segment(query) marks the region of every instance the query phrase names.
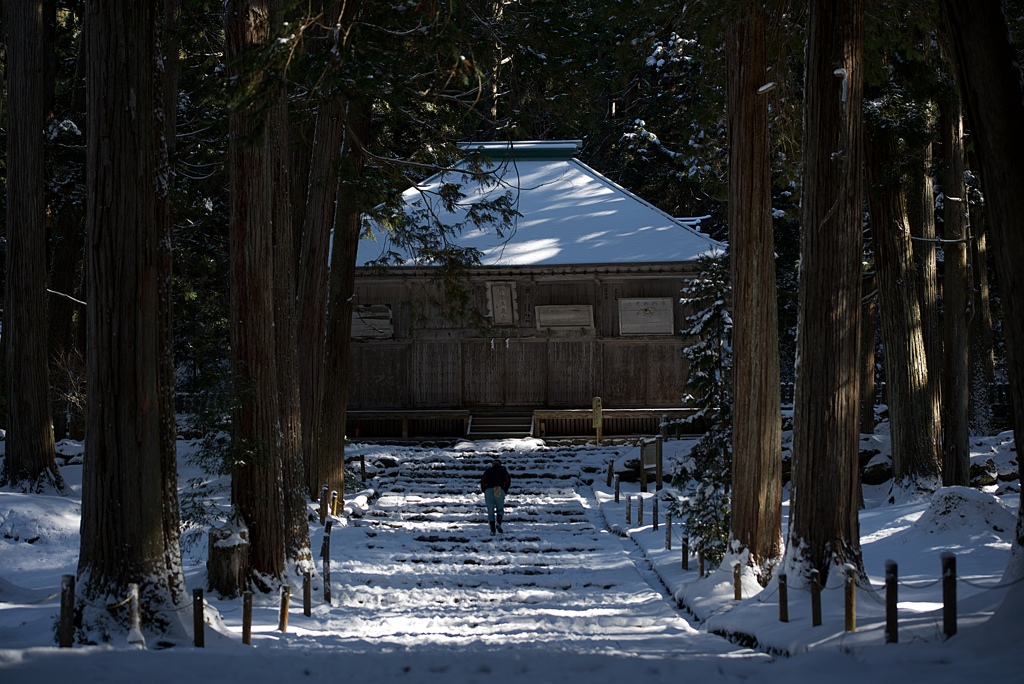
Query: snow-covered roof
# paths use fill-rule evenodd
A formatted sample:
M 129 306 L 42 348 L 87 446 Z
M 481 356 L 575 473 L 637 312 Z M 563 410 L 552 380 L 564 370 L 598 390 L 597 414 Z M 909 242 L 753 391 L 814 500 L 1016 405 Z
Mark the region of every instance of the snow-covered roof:
M 462 180 L 468 161 L 463 161 L 451 170 L 437 174 L 403 193 L 409 212 L 429 207 L 448 226 L 463 220 L 466 210 L 444 211 L 438 192 L 443 183 L 461 183 L 465 198 L 459 206 L 494 199 L 510 192 L 514 207 L 519 213 L 512 228 L 499 235 L 493 226 L 470 227 L 453 239 L 458 246 L 479 249 L 482 265 L 497 266 L 646 263 L 691 261 L 701 254 L 723 251 L 724 246 L 696 230 L 701 218 L 674 218 L 572 157 L 580 148 L 581 140 L 560 141 L 488 142 L 461 143 L 461 148 L 482 154 L 487 160 L 488 179 L 479 184 Z M 423 265 L 411 255 L 395 248 L 385 230 L 376 228 L 375 240 L 364 236 L 360 243 L 357 264 L 362 266 L 389 250 L 397 251 L 410 264 Z

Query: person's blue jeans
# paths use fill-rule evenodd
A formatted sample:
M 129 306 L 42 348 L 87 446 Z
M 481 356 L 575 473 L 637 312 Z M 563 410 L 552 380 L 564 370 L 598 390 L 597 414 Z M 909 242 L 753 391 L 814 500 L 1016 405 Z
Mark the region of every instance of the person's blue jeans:
M 495 528 L 496 520 L 499 527 L 503 518 L 504 512 L 504 491 L 500 496 L 496 495 L 496 490 L 502 491 L 498 488 L 490 487 L 486 489 L 484 493 L 489 523 L 492 533 Z

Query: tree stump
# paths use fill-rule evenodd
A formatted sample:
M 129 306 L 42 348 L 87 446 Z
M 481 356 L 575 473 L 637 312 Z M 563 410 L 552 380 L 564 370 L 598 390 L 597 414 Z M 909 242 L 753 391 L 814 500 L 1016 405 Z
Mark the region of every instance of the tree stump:
M 209 533 L 209 549 L 207 567 L 208 590 L 217 593 L 226 598 L 238 597 L 246 588 L 248 569 L 248 555 L 249 547 L 247 528 L 228 523 L 221 527 L 211 526 Z

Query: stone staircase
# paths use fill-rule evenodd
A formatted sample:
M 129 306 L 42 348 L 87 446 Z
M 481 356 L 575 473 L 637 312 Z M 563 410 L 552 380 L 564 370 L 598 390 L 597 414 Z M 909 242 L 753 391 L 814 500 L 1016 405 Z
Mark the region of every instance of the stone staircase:
M 522 438 L 531 436 L 533 428 L 533 412 L 497 412 L 493 413 L 475 412 L 471 415 L 466 437 L 472 440 Z
M 490 536 L 478 478 L 496 452 L 479 451 L 467 441 L 454 449 L 412 448 L 395 449 L 394 456 L 369 455 L 382 493 L 362 518 L 340 531 L 343 553 L 335 553 L 331 571 L 342 606 L 350 608 L 355 631 L 398 644 L 421 639 L 432 644 L 472 642 L 499 645 L 585 641 L 587 646 L 678 635 L 690 629 L 662 594 L 640 572 L 622 571 L 630 562 L 623 539 L 609 531 L 588 484 L 600 476 L 608 451 L 586 460 L 570 448 L 498 453 L 513 477 L 506 505 L 504 534 Z

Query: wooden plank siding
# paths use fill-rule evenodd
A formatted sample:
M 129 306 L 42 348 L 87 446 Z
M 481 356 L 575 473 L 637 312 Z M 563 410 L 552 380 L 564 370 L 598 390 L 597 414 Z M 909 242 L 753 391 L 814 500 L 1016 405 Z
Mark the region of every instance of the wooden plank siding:
M 356 300 L 362 306 L 385 305 L 392 311 L 393 339 L 354 339 L 352 358 L 353 386 L 350 392 L 351 410 L 511 409 L 552 410 L 590 406 L 593 396 L 601 396 L 607 408 L 681 408 L 686 376 L 685 341 L 679 332 L 686 314 L 678 298 L 683 279 L 694 273 L 692 263 L 608 266 L 490 267 L 474 269 L 471 279 L 471 301 L 485 317 L 495 305 L 500 324 L 484 330 L 446 319 L 436 302 L 441 292 L 426 268 L 396 269 L 392 275 L 366 269 L 357 274 Z M 671 298 L 674 334 L 619 334 L 620 300 Z M 594 327 L 538 329 L 537 306 L 591 307 Z

